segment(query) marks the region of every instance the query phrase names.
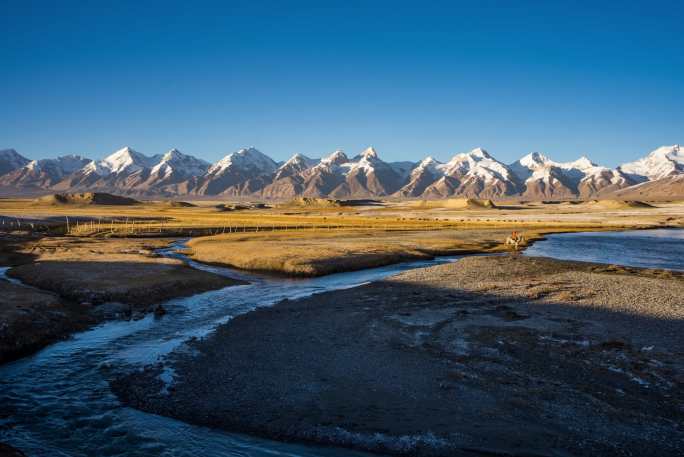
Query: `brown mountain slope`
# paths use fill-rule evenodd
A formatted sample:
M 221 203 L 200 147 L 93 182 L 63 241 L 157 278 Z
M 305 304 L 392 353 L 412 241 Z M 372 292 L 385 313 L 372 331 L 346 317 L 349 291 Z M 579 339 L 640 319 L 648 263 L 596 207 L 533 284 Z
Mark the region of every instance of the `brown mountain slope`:
M 646 182 L 619 190 L 611 194 L 611 198 L 617 198 L 627 200 L 659 200 L 684 199 L 684 174 L 683 174 L 663 178 L 658 180 Z

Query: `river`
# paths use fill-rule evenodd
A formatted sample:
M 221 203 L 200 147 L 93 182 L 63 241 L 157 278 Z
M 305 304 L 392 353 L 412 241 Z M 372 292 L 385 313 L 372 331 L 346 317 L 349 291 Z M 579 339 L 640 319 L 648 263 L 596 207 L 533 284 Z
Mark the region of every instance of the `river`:
M 121 372 L 164 360 L 164 356 L 190 338 L 204 336 L 218 325 L 259 306 L 267 306 L 286 298 L 293 299 L 321 292 L 358 286 L 405 270 L 454 261 L 455 257 L 407 263 L 310 279 L 288 279 L 263 276 L 189 262 L 193 267 L 249 281 L 249 285 L 237 286 L 172 300 L 166 303 L 167 314 L 159 318 L 149 315 L 139 320 L 108 322 L 76 335 L 71 339 L 54 344 L 31 356 L 0 367 L 0 439 L 24 451 L 31 456 L 166 456 L 170 457 L 253 456 L 308 456 L 365 455 L 348 450 L 284 443 L 218 431 L 148 414 L 123 406 L 110 391 L 108 380 Z M 551 235 L 529 248 L 525 255 L 542 255 L 556 258 L 684 270 L 684 230 L 660 230 L 601 233 L 582 233 Z M 171 257 L 181 257 L 172 245 L 162 253 Z M 163 373 L 165 381 L 173 381 L 173 372 L 169 369 Z
M 259 306 L 267 306 L 286 298 L 293 299 L 321 292 L 358 286 L 409 269 L 453 261 L 454 257 L 407 263 L 310 279 L 291 279 L 262 276 L 190 262 L 193 267 L 249 281 L 249 285 L 237 286 L 172 300 L 164 304 L 168 313 L 159 319 L 151 315 L 135 321 L 111 321 L 76 335 L 68 340 L 54 344 L 33 355 L 0 367 L 0 440 L 21 449 L 30 456 L 52 457 L 65 456 L 165 456 L 169 457 L 254 456 L 311 456 L 366 455 L 348 450 L 284 443 L 218 431 L 148 414 L 123 406 L 110 391 L 108 381 L 122 370 L 130 370 L 162 360 L 164 356 L 190 338 L 204 336 L 218 325 Z M 171 246 L 162 253 L 171 257 L 181 257 Z M 167 370 L 163 375 L 170 381 L 174 374 Z
M 525 255 L 536 256 L 543 256 L 566 260 L 572 260 L 623 265 L 627 266 L 684 271 L 684 229 L 654 229 L 650 230 L 636 230 L 617 232 L 590 232 L 547 235 L 546 240 L 538 241 L 525 251 Z

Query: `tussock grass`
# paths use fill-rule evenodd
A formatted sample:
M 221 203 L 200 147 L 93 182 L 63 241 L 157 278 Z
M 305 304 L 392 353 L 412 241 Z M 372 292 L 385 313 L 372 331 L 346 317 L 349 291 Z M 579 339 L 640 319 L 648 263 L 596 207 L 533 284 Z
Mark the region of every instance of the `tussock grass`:
M 510 250 L 502 243 L 509 233 L 508 229 L 489 228 L 464 230 L 446 229 L 435 231 L 398 231 L 371 229 L 349 229 L 341 231 L 307 230 L 288 232 L 266 232 L 225 234 L 193 238 L 188 244 L 188 254 L 195 260 L 206 263 L 224 265 L 242 269 L 278 273 L 297 276 L 319 276 L 338 272 L 362 269 L 392 264 L 405 261 L 471 253 L 504 252 Z M 548 233 L 582 231 L 587 227 L 568 227 L 560 229 L 552 227 L 525 232 L 528 243 L 539 239 Z
M 351 207 L 311 207 L 265 208 L 253 205 L 250 209 L 216 211 L 216 202 L 193 202 L 196 206 L 177 205 L 160 202 L 147 202 L 132 206 L 31 206 L 28 200 L 0 199 L 0 215 L 11 218 L 0 230 L 11 231 L 20 217 L 49 221 L 54 231 L 85 239 L 115 237 L 182 237 L 197 238 L 191 242 L 191 253 L 199 261 L 229 265 L 240 268 L 312 276 L 389 264 L 406 260 L 473 252 L 494 252 L 506 250 L 502 243 L 512 230 L 523 232 L 529 242 L 550 233 L 577 231 L 612 230 L 684 224 L 684 204 L 662 203 L 645 211 L 640 208 L 601 209 L 593 205 L 556 205 L 536 202 L 497 207 L 495 211 L 479 205 L 474 210 L 448 204 L 423 206 L 408 202 L 376 202 L 372 205 Z

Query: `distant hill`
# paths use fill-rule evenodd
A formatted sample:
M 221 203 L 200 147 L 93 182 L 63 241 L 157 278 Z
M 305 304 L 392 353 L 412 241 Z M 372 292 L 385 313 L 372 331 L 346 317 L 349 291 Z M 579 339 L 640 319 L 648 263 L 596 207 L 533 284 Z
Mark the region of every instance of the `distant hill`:
M 419 207 L 436 208 L 463 209 L 496 209 L 497 207 L 490 199 L 484 199 L 486 200 L 470 198 L 447 198 L 449 199 L 433 200 L 424 200 L 417 203 Z
M 76 193 L 56 194 L 40 197 L 33 201 L 40 205 L 135 205 L 141 203 L 133 198 L 124 197 L 106 193 L 88 192 L 86 193 Z

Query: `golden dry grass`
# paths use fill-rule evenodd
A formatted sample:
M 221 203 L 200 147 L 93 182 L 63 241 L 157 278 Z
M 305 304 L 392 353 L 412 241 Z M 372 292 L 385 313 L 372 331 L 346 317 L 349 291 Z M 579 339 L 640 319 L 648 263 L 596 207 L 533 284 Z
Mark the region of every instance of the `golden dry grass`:
M 33 205 L 30 200 L 12 199 L 0 199 L 0 215 L 36 218 L 52 218 L 53 223 L 65 225 L 68 218 L 70 233 L 77 235 L 103 234 L 110 233 L 125 235 L 142 233 L 193 236 L 192 235 L 258 231 L 315 229 L 324 230 L 368 229 L 373 230 L 433 230 L 471 228 L 515 228 L 532 229 L 538 227 L 594 227 L 608 225 L 618 227 L 648 226 L 667 222 L 671 225 L 684 223 L 684 203 L 659 203 L 655 208 L 629 206 L 617 208 L 600 205 L 572 205 L 531 203 L 500 205 L 494 211 L 487 208 L 453 208 L 432 204 L 424 207 L 413 202 L 384 202 L 381 206 L 316 208 L 272 208 L 229 211 L 219 211 L 214 206 L 217 202 L 195 202 L 196 207 L 171 206 L 166 202 L 149 202 L 131 206 L 78 205 L 48 206 Z
M 495 239 L 474 241 L 456 237 L 453 230 L 434 232 L 408 231 L 403 232 L 360 229 L 331 231 L 321 230 L 303 230 L 291 232 L 238 233 L 196 238 L 189 242 L 189 253 L 194 259 L 204 262 L 228 265 L 244 269 L 284 273 L 305 276 L 313 276 L 385 265 L 411 259 L 429 258 L 435 255 L 454 254 L 458 252 L 495 249 L 498 243 Z
M 389 231 L 374 229 L 350 229 L 342 231 L 306 230 L 283 232 L 236 233 L 194 238 L 188 242 L 188 254 L 197 261 L 234 267 L 242 269 L 278 273 L 299 276 L 318 276 L 338 272 L 376 267 L 405 261 L 478 252 L 505 252 L 510 249 L 502 243 L 511 232 L 507 229 L 495 228 L 481 229 L 448 229 L 428 231 Z M 588 227 L 546 227 L 524 232 L 528 243 L 549 233 L 583 231 Z M 592 230 L 605 230 L 600 227 L 593 227 Z
M 503 250 L 502 242 L 511 230 L 522 231 L 530 241 L 551 232 L 628 229 L 675 225 L 684 226 L 684 203 L 659 203 L 654 207 L 605 207 L 601 205 L 524 203 L 516 202 L 497 206 L 496 210 L 481 208 L 467 209 L 436 205 L 418 206 L 413 202 L 384 202 L 379 206 L 303 208 L 282 207 L 225 211 L 218 210 L 215 206 L 218 202 L 195 202 L 195 207 L 174 206 L 164 202 L 149 202 L 133 206 L 32 206 L 28 200 L 0 200 L 0 215 L 28 217 L 40 219 L 49 218 L 66 229 L 66 220 L 70 217 L 69 232 L 72 237 L 94 240 L 111 236 L 184 237 L 210 236 L 195 239 L 191 242 L 192 254 L 199 261 L 224 264 L 246 269 L 272 271 L 298 275 L 315 275 L 387 264 L 399 261 L 439 255 Z

